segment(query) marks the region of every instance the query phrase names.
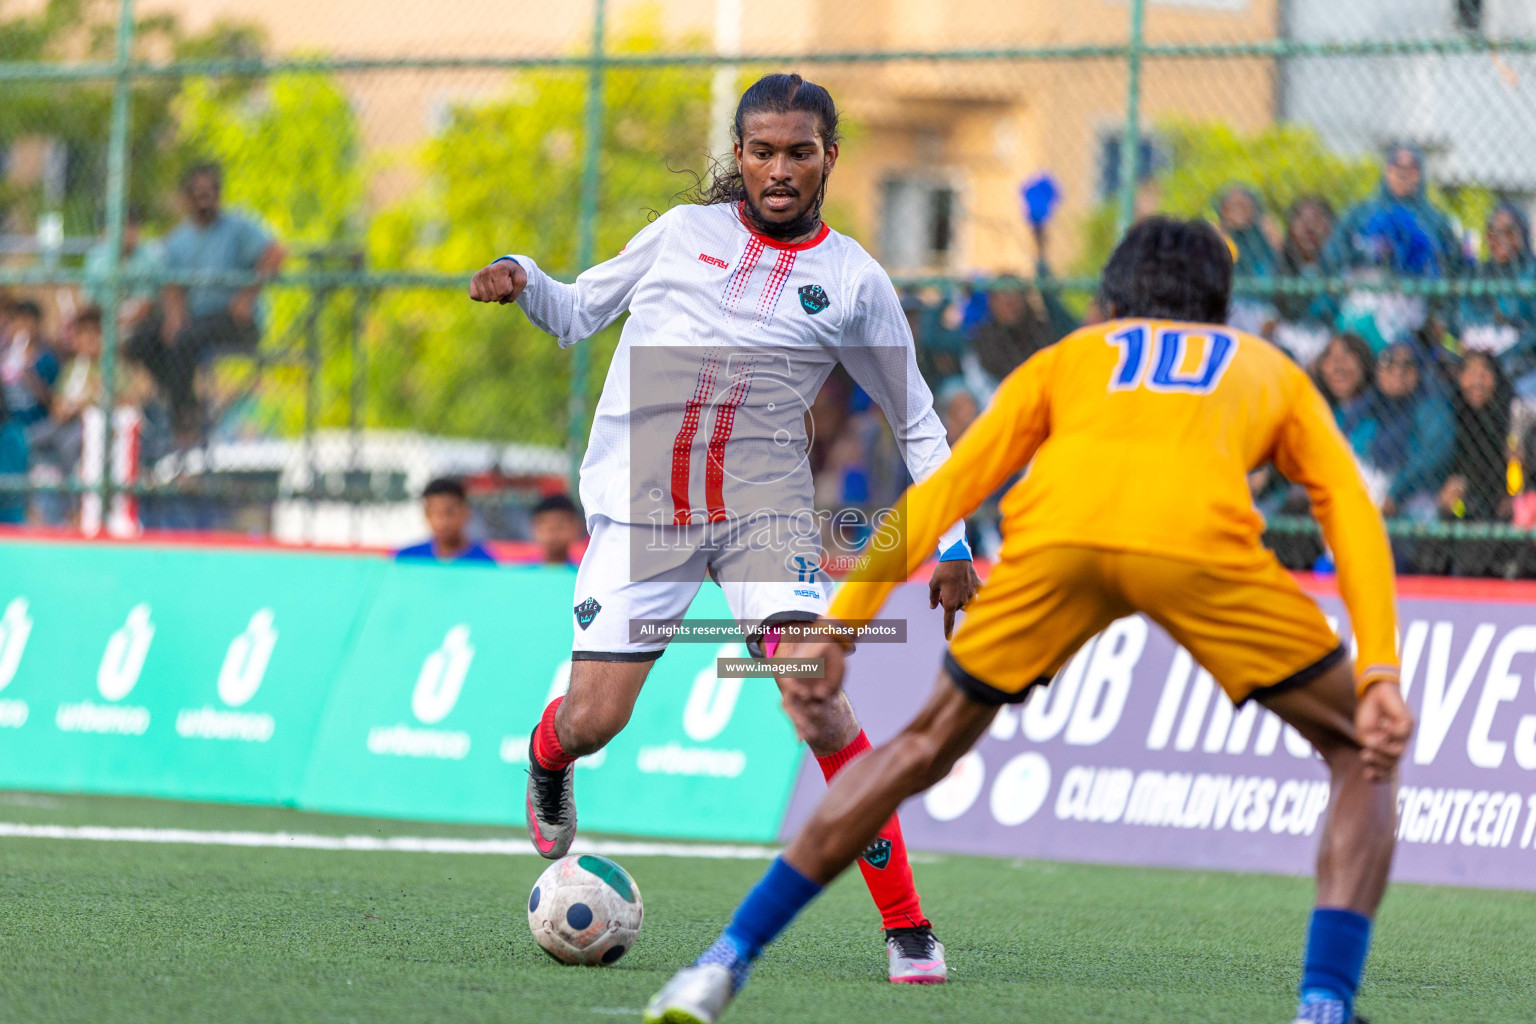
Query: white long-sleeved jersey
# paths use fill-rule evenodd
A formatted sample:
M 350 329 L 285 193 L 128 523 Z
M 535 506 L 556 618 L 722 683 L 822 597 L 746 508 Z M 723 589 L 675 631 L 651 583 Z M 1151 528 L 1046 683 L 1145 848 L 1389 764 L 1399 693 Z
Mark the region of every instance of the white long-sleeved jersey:
M 890 279 L 857 242 L 824 226 L 814 238 L 791 246 L 750 231 L 734 204 L 674 207 L 639 232 L 618 256 L 582 273 L 573 285 L 555 281 L 525 255 L 514 255 L 529 277 L 518 303 L 532 322 L 568 348 L 630 311 L 599 400 L 581 472 L 580 497 L 587 514 L 621 523 L 696 522 L 763 513 L 802 515 L 813 503 L 805 413 L 834 365 L 840 362 L 886 414 L 911 476 L 924 479 L 950 454 L 931 393 L 917 370 L 911 332 Z M 954 557 L 963 550 L 963 524 L 955 524 L 942 538 L 940 550 Z

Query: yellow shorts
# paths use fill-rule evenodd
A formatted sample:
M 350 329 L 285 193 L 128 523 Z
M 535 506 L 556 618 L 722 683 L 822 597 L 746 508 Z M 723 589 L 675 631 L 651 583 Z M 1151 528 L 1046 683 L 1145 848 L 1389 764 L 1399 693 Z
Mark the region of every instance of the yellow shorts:
M 1022 702 L 1032 684 L 1047 683 L 1082 644 L 1117 619 L 1140 611 L 1155 621 L 1208 670 L 1234 702 L 1241 704 L 1259 691 L 1301 685 L 1319 676 L 1344 658 L 1344 650 L 1319 609 L 1271 555 L 1260 552 L 1251 568 L 1212 567 L 1170 557 L 1082 547 L 1047 547 L 997 562 L 953 636 L 945 667 L 964 693 L 980 702 L 993 704 Z

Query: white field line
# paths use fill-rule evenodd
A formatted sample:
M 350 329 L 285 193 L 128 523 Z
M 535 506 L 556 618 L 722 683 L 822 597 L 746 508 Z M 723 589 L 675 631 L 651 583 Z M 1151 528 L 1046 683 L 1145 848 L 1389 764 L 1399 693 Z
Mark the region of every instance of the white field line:
M 528 840 L 510 839 L 393 836 L 383 837 L 360 835 L 338 836 L 283 832 L 205 831 L 184 829 L 43 825 L 0 822 L 0 838 L 23 838 L 159 844 L 182 844 L 258 848 L 303 849 L 349 852 L 390 852 L 532 856 L 536 852 Z M 667 856 L 690 858 L 759 860 L 777 857 L 778 847 L 730 844 L 695 844 L 629 841 L 576 839 L 570 852 L 619 857 Z

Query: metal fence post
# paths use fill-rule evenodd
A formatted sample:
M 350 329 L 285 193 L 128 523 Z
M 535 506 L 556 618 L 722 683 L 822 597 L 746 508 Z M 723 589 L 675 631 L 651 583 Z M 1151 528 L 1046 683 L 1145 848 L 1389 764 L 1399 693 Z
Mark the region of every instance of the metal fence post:
M 119 0 L 119 19 L 116 38 L 113 95 L 109 133 L 106 193 L 106 238 L 108 253 L 105 286 L 108 307 L 102 311 L 101 392 L 100 399 L 105 423 L 103 442 L 103 468 L 98 485 L 101 499 L 103 530 L 111 520 L 111 507 L 114 489 L 112 452 L 115 399 L 116 352 L 120 341 L 118 315 L 122 294 L 121 249 L 125 223 L 126 191 L 132 75 L 131 47 L 134 30 L 132 0 Z
M 598 212 L 604 104 L 605 64 L 604 38 L 606 0 L 594 0 L 591 48 L 587 89 L 584 108 L 584 147 L 577 230 L 577 270 L 585 270 L 594 263 L 596 221 Z M 569 484 L 572 495 L 578 492 L 580 464 L 587 417 L 587 388 L 589 372 L 588 346 L 580 344 L 574 347 L 571 371 L 568 429 Z
M 1144 46 L 1145 0 L 1130 0 L 1129 34 L 1126 52 L 1127 70 L 1127 89 L 1125 130 L 1121 144 L 1119 166 L 1118 229 L 1123 234 L 1134 221 L 1136 196 L 1141 168 L 1139 158 L 1140 136 L 1141 69 Z

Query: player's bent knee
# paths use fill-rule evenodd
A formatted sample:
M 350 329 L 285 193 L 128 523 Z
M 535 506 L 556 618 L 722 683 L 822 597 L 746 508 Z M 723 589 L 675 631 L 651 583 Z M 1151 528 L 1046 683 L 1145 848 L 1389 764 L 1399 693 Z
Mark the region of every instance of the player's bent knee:
M 944 743 L 937 737 L 927 731 L 906 731 L 892 741 L 894 755 L 893 774 L 901 780 L 904 789 L 911 794 L 928 788 L 946 776 L 953 765 L 954 757 L 948 756 Z
M 556 722 L 562 746 L 571 754 L 584 756 L 600 750 L 622 730 L 628 721 L 628 709 L 609 707 L 597 702 L 574 703 L 568 699 L 559 708 Z

